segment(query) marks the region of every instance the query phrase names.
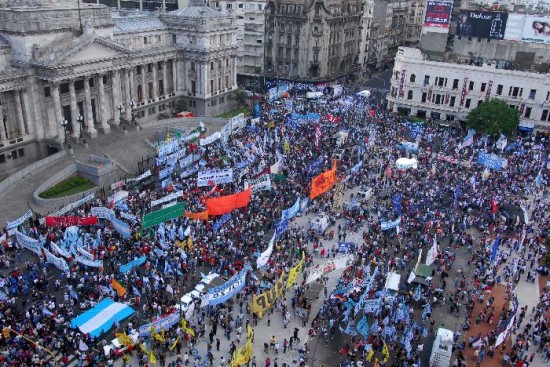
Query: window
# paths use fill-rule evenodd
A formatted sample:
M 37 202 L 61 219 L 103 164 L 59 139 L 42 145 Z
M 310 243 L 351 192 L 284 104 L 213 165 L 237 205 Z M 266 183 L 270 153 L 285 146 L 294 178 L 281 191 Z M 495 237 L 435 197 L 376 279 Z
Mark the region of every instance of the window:
M 147 64 L 147 70 L 149 73 L 152 72 L 153 69 L 152 64 Z
M 238 19 L 242 20 L 243 18 L 244 20 L 244 16 L 238 16 Z
M 410 78 L 410 82 L 413 83 L 414 83 L 416 78 L 415 74 L 411 74 Z
M 497 95 L 502 95 L 503 87 L 504 86 L 499 84 L 497 87 L 496 94 Z
M 211 62 L 210 69 L 210 70 L 214 70 L 214 62 Z
M 438 77 L 436 77 L 435 81 L 435 85 L 441 87 L 445 86 L 446 84 L 446 78 Z
M 177 43 L 177 39 L 176 35 L 172 35 L 172 43 L 175 44 Z
M 424 80 L 424 86 L 429 85 L 430 77 L 431 76 L 425 75 Z
M 141 75 L 142 71 L 142 66 L 140 65 L 138 65 L 136 70 L 136 74 L 139 75 Z
M 536 91 L 535 89 L 531 89 L 529 93 L 529 99 L 534 100 L 536 95 Z
M 422 93 L 421 102 L 425 103 L 427 98 L 427 93 L 425 92 Z
M 471 81 L 470 80 L 468 90 L 471 91 L 474 89 L 474 83 L 475 82 Z
M 214 90 L 214 80 L 210 80 L 210 92 L 212 93 Z
M 147 45 L 148 42 L 147 37 L 143 37 L 143 41 L 144 45 Z
M 480 100 L 477 102 L 477 107 L 479 107 L 483 102 L 484 101 Z
M 161 41 L 161 36 L 160 35 L 156 35 L 155 38 L 156 39 L 156 43 L 160 43 Z
M 191 90 L 194 95 L 196 92 L 196 81 L 191 81 Z
M 412 100 L 413 98 L 413 91 L 411 90 L 409 90 L 407 94 L 407 98 L 408 100 Z
M 543 110 L 542 113 L 541 117 L 541 121 L 546 121 L 548 118 L 549 114 L 549 110 Z
M 44 93 L 45 97 L 51 97 L 51 92 L 50 87 L 44 87 Z
M 219 103 L 222 104 L 225 102 L 225 98 L 224 97 L 220 97 L 219 99 Z
M 524 117 L 526 118 L 530 118 L 531 112 L 532 112 L 532 108 L 531 107 L 527 107 L 526 106 L 525 111 Z
M 487 89 L 486 88 L 487 83 L 483 83 L 482 82 L 480 91 L 483 92 Z
M 435 104 L 440 105 L 442 102 L 442 96 L 438 94 L 436 94 L 435 97 Z
M 191 62 L 190 67 L 191 70 L 194 71 L 196 70 L 195 62 Z
M 260 40 L 259 38 L 256 42 L 259 44 L 263 43 L 262 42 L 261 38 Z
M 60 84 L 60 93 L 63 94 L 69 93 L 69 84 L 67 83 L 62 83 L 64 84 Z
M 457 97 L 453 96 L 449 98 L 451 99 L 450 100 L 449 105 L 450 107 L 454 107 L 456 99 L 456 98 Z
M 89 85 L 92 89 L 93 88 L 95 84 L 95 80 L 94 78 L 90 78 L 89 81 Z
M 245 4 L 238 4 L 238 8 L 241 9 L 243 9 L 244 5 Z
M 231 3 L 227 3 L 226 5 L 226 9 L 232 9 L 232 4 Z
M 459 79 L 454 79 L 453 82 L 453 84 L 452 88 L 454 89 L 458 89 L 459 81 Z
M 109 76 L 105 75 L 103 77 L 103 84 L 106 85 L 108 84 L 108 77 Z
M 25 153 L 24 148 L 22 148 L 18 149 L 19 158 L 20 157 L 24 157 L 25 155 Z
M 6 163 L 6 159 L 5 154 L 1 154 L 0 157 L 0 164 L 2 163 Z
M 216 106 L 217 104 L 217 100 L 215 99 L 211 101 L 211 106 Z
M 158 61 L 157 64 L 157 70 L 162 70 L 163 66 L 163 62 L 162 61 Z
M 470 108 L 471 103 L 471 99 L 466 99 L 465 104 L 465 108 Z

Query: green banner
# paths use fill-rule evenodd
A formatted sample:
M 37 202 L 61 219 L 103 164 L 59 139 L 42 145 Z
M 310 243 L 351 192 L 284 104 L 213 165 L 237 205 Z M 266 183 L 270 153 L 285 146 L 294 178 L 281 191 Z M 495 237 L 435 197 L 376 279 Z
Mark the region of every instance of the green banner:
M 186 205 L 184 201 L 173 206 L 163 209 L 149 213 L 143 216 L 142 225 L 142 229 L 147 229 L 164 222 L 175 218 L 183 216 L 185 211 Z
M 278 182 L 285 183 L 287 178 L 285 175 L 279 174 L 274 174 L 273 177 L 276 182 Z

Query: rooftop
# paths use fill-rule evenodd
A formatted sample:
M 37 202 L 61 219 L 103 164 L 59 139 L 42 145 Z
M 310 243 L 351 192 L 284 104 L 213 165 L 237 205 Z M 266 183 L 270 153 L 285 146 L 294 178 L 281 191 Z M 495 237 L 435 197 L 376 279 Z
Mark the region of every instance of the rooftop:
M 156 15 L 146 13 L 144 14 L 121 17 L 114 17 L 113 19 L 115 23 L 114 33 L 122 33 L 146 31 L 163 30 L 168 28 Z

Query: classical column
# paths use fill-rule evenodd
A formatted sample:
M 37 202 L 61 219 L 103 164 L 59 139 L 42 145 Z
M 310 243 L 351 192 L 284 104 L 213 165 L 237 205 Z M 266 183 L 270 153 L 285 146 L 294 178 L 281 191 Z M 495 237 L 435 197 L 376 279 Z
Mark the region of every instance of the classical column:
M 23 136 L 26 135 L 25 123 L 23 114 L 23 110 L 21 100 L 20 91 L 15 89 L 14 94 L 15 100 L 16 114 L 19 136 Z
M 99 111 L 99 119 L 100 127 L 103 133 L 108 134 L 110 133 L 110 127 L 107 122 L 106 110 L 105 109 L 106 100 L 105 95 L 104 84 L 103 80 L 104 76 L 100 73 L 98 76 L 98 94 L 99 99 L 98 103 Z
M 175 93 L 177 89 L 177 59 L 173 59 L 172 62 L 172 92 Z
M 34 127 L 32 121 L 33 120 L 30 109 L 30 104 L 29 99 L 28 92 L 26 88 L 25 88 L 21 91 L 22 95 L 22 99 L 24 108 L 24 112 L 26 123 L 26 130 L 29 135 L 34 135 Z M 36 138 L 35 136 L 32 137 Z
M 5 117 L 3 113 L 0 116 L 0 141 L 4 141 L 8 140 L 7 138 L 5 125 L 4 124 L 4 119 L 6 116 L 7 119 L 7 117 L 6 115 Z M 7 114 L 7 112 L 5 113 Z
M 142 99 L 143 101 L 147 101 L 149 99 L 148 92 L 148 87 L 146 84 L 146 75 L 145 77 L 146 70 L 146 66 L 141 65 L 141 77 L 142 95 Z
M 130 94 L 129 92 L 130 98 L 130 102 L 133 98 L 135 100 L 137 93 L 135 86 L 135 71 L 134 73 L 135 67 L 131 67 L 129 71 L 129 76 Z
M 129 121 L 130 119 L 131 121 L 131 110 L 130 103 L 131 99 L 130 84 L 130 76 L 129 69 L 124 69 L 123 74 L 124 72 L 124 97 L 125 115 L 125 119 Z
M 163 62 L 163 95 L 167 95 L 168 86 L 167 79 L 167 63 L 165 59 Z
M 121 103 L 120 100 L 120 88 L 121 86 L 120 81 L 119 70 L 112 70 L 112 89 L 113 107 L 112 105 L 113 111 L 113 123 L 117 125 L 120 124 L 120 120 L 121 114 L 118 108 Z
M 60 98 L 59 85 L 58 81 L 51 84 L 51 90 L 54 104 L 55 116 L 55 121 L 54 123 L 56 127 L 57 133 L 57 141 L 63 149 L 64 137 L 64 129 L 61 123 L 63 119 L 61 103 Z
M 156 100 L 158 96 L 158 90 L 157 71 L 157 62 L 153 62 L 152 65 L 153 65 L 152 69 L 153 87 L 153 99 L 155 99 Z
M 93 112 L 92 109 L 91 96 L 89 82 L 89 78 L 85 76 L 84 81 L 85 102 L 85 106 L 86 120 L 87 128 L 86 132 L 90 135 L 91 138 L 95 138 L 97 135 L 97 131 L 94 126 Z
M 79 139 L 80 135 L 80 131 L 81 127 L 78 121 L 79 110 L 78 109 L 75 90 L 74 84 L 74 80 L 72 78 L 69 82 L 70 107 L 71 113 L 71 121 L 73 133 L 72 135 L 75 139 Z

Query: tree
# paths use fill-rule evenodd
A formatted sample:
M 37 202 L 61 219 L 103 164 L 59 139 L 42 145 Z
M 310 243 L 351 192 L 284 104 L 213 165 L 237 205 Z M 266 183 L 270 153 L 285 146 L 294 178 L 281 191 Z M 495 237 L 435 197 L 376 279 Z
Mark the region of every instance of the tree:
M 239 107 L 244 107 L 246 104 L 247 96 L 246 91 L 238 89 L 235 94 L 235 98 L 237 102 Z
M 491 99 L 493 100 L 481 104 L 470 112 L 467 118 L 467 126 L 475 130 L 480 133 L 485 133 L 493 136 L 502 133 L 506 135 L 509 135 L 515 131 L 519 123 L 519 111 L 508 106 L 506 102 L 498 99 Z
M 176 109 L 176 113 L 177 113 L 181 112 L 186 111 L 188 106 L 186 101 L 182 98 L 178 100 L 175 107 Z

